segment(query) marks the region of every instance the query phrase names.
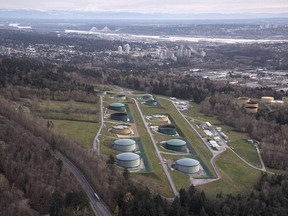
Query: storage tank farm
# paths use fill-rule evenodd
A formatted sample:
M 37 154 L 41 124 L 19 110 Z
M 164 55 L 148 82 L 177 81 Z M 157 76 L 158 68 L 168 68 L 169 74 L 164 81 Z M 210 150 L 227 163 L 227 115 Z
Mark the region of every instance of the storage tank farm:
M 117 155 L 116 156 L 116 164 L 119 166 L 126 168 L 134 168 L 139 166 L 140 164 L 140 156 L 137 154 L 129 152 L 124 152 L 126 153 L 121 153 Z
M 182 152 L 186 150 L 186 146 L 187 146 L 185 141 L 180 139 L 171 139 L 167 141 L 166 140 L 165 147 L 166 149 L 174 151 Z
M 198 172 L 200 168 L 200 164 L 198 160 L 193 159 L 189 158 L 183 158 L 176 161 L 175 167 L 178 171 L 189 174 L 197 173 Z
M 135 150 L 136 148 L 136 141 L 132 139 L 117 139 L 119 140 L 115 140 L 113 144 L 113 148 L 118 151 L 125 152 L 131 152 Z
M 168 135 L 175 135 L 177 134 L 176 127 L 172 125 L 168 124 L 166 125 L 162 125 L 158 127 L 158 132 Z
M 125 104 L 121 103 L 112 103 L 109 105 L 109 109 L 116 111 L 123 112 L 125 111 Z
M 129 118 L 128 119 L 128 114 L 126 113 L 112 113 L 110 116 L 111 119 L 119 121 L 128 122 Z

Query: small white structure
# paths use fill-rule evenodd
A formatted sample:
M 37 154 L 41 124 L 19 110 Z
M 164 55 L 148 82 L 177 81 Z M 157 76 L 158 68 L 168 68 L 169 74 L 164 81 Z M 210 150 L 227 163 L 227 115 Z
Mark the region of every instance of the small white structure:
M 219 151 L 220 149 L 221 151 L 221 148 L 216 141 L 213 140 L 209 141 L 209 142 L 212 148 Z

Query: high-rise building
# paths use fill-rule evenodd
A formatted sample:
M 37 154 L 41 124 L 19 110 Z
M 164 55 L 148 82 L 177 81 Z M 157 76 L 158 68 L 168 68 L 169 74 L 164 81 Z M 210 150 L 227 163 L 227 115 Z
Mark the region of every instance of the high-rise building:
M 118 46 L 118 54 L 122 55 L 123 52 L 122 47 L 123 46 Z
M 130 54 L 130 50 L 131 48 L 129 44 L 125 44 L 123 47 L 125 52 L 125 54 Z

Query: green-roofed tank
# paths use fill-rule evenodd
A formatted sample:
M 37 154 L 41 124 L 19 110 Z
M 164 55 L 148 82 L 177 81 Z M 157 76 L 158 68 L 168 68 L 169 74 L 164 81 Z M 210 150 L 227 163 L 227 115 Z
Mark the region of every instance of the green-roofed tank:
M 121 103 L 112 103 L 109 105 L 109 109 L 113 110 L 118 111 L 124 112 L 125 110 L 125 104 Z
M 176 169 L 184 173 L 191 174 L 196 173 L 198 172 L 200 168 L 200 164 L 198 160 L 193 159 L 189 158 L 183 158 L 178 160 L 177 159 L 175 166 Z
M 178 139 L 171 139 L 167 141 L 166 140 L 165 148 L 169 150 L 182 152 L 185 151 L 186 147 L 186 142 L 184 140 Z

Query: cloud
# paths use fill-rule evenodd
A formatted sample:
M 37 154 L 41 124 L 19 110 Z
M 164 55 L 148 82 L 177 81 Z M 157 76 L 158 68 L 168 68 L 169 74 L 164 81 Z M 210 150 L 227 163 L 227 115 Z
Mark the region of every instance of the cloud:
M 47 1 L 29 0 L 10 0 L 8 1 L 4 1 L 0 3 L 0 8 L 5 9 L 27 9 L 50 10 L 74 10 L 97 11 L 116 11 L 139 12 L 146 12 L 183 13 L 204 13 L 206 12 L 211 13 L 215 12 L 215 13 L 256 12 L 288 12 L 288 0 L 176 0 L 103 0 L 51 0 Z

